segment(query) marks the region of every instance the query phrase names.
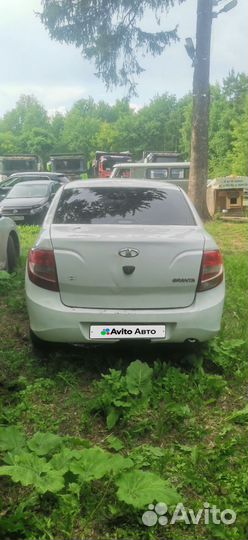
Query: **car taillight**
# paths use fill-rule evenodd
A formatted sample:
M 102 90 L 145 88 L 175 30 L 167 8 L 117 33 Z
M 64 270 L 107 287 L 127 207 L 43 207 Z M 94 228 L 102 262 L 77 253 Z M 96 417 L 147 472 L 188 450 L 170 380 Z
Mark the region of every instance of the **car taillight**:
M 215 287 L 221 283 L 223 279 L 223 263 L 222 256 L 219 250 L 215 250 L 211 251 L 204 251 L 203 254 L 200 273 L 197 289 L 198 292 L 207 290 L 211 289 Z
M 53 250 L 32 249 L 29 253 L 28 260 L 28 272 L 29 278 L 33 283 L 42 288 L 54 291 L 59 291 L 58 281 L 57 276 L 56 264 Z

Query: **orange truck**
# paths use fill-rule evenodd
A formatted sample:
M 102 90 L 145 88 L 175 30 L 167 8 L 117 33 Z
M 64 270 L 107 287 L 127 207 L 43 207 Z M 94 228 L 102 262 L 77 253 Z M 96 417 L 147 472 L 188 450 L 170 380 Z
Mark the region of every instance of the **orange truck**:
M 117 163 L 127 163 L 132 161 L 132 155 L 128 152 L 112 152 L 96 151 L 96 155 L 94 165 L 94 177 L 106 178 L 110 177 L 113 167 Z

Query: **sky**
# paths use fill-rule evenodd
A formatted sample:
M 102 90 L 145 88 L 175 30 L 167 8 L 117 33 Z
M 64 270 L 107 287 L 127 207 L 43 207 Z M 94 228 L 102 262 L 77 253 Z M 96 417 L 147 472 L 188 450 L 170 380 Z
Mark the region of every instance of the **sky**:
M 111 104 L 125 96 L 125 89 L 115 88 L 107 92 L 103 83 L 94 75 L 95 69 L 94 64 L 83 59 L 79 50 L 72 45 L 61 44 L 51 39 L 35 13 L 41 9 L 41 0 L 0 0 L 0 117 L 13 108 L 21 94 L 33 94 L 51 115 L 57 110 L 63 113 L 70 109 L 77 100 L 91 96 L 95 101 L 104 100 Z M 137 95 L 132 99 L 134 107 L 139 108 L 146 104 L 156 95 L 167 92 L 179 98 L 191 91 L 193 71 L 190 60 L 185 51 L 184 41 L 187 36 L 195 40 L 196 22 L 196 10 L 197 0 L 186 0 L 184 3 L 171 9 L 161 29 L 166 30 L 173 29 L 177 24 L 180 42 L 165 49 L 164 53 L 156 58 L 149 56 L 142 58 L 142 65 L 146 71 L 138 78 Z M 247 29 L 248 11 L 247 0 L 238 0 L 238 5 L 230 12 L 221 14 L 218 18 L 213 20 L 212 34 L 210 83 L 222 82 L 232 68 L 237 72 L 248 72 L 248 33 Z M 144 28 L 153 28 L 153 18 L 148 13 L 143 23 Z M 220 0 L 220 8 L 229 0 Z

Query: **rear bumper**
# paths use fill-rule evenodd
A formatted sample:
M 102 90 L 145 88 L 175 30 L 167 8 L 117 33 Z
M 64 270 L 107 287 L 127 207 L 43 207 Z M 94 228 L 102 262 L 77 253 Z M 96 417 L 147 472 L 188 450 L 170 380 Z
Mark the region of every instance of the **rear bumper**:
M 166 338 L 153 341 L 160 342 L 183 342 L 188 339 L 194 339 L 200 341 L 205 341 L 213 337 L 219 332 L 220 328 L 224 301 L 225 289 L 224 283 L 209 291 L 198 293 L 193 304 L 189 307 L 181 309 L 134 310 L 112 309 L 69 308 L 62 304 L 59 293 L 54 292 L 43 289 L 33 284 L 26 274 L 26 298 L 31 330 L 40 338 L 46 341 L 66 343 L 104 343 L 107 339 L 93 340 L 89 338 L 91 324 L 101 324 L 105 326 L 111 324 L 166 324 Z M 112 343 L 119 340 L 111 340 Z

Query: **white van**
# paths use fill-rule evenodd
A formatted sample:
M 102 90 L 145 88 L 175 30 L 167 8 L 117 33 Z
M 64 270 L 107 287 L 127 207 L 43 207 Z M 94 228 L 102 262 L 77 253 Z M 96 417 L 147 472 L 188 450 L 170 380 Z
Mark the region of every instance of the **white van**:
M 187 193 L 188 187 L 190 162 L 178 162 L 156 163 L 151 163 L 137 162 L 135 163 L 123 163 L 115 164 L 111 176 L 113 178 L 123 178 L 160 180 L 168 182 L 181 186 Z

